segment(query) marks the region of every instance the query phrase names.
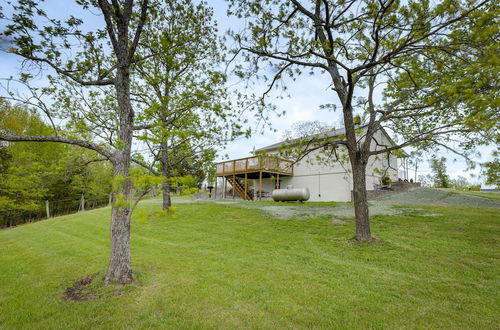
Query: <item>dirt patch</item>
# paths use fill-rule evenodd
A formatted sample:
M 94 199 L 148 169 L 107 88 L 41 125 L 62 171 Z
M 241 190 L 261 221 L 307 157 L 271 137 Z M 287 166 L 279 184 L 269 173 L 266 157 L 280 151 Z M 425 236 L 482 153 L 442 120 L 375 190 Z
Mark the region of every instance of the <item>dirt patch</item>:
M 84 288 L 91 284 L 96 277 L 97 277 L 99 273 L 95 273 L 97 274 L 89 275 L 82 279 L 77 281 L 70 287 L 65 290 L 64 294 L 65 300 L 80 301 L 84 301 L 99 298 L 91 294 L 84 293 Z
M 137 287 L 136 283 L 130 285 L 114 284 L 104 284 L 104 277 L 100 272 L 87 276 L 77 281 L 70 287 L 65 290 L 63 294 L 63 299 L 78 302 L 80 302 L 92 300 L 107 299 L 132 293 Z
M 379 244 L 384 243 L 384 240 L 381 239 L 376 237 L 372 236 L 370 240 L 369 241 L 370 244 Z
M 368 240 L 363 241 L 359 241 L 355 238 L 357 237 L 351 237 L 353 238 L 349 239 L 350 244 L 354 245 L 361 244 L 381 244 L 385 242 L 385 241 L 381 239 L 374 236 L 373 236 Z
M 331 223 L 336 224 L 345 224 L 346 222 L 346 221 L 339 219 L 335 219 L 335 218 L 331 220 Z

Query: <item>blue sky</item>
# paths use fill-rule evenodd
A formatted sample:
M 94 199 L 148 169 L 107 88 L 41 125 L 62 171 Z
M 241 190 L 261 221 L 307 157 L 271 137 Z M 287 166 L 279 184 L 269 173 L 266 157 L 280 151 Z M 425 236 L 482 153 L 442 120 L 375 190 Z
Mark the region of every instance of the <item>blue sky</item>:
M 341 114 L 318 109 L 321 104 L 332 103 L 339 103 L 333 91 L 327 89 L 329 83 L 327 76 L 318 74 L 314 76 L 304 75 L 294 82 L 288 81 L 287 85 L 290 98 L 280 99 L 271 98 L 270 100 L 276 105 L 278 112 L 285 110 L 287 115 L 280 117 L 271 115 L 270 120 L 276 132 L 268 130 L 261 134 L 257 133 L 248 139 L 239 139 L 231 143 L 221 153 L 220 161 L 225 153 L 231 158 L 239 158 L 249 156 L 254 147 L 259 148 L 279 141 L 286 130 L 289 130 L 294 122 L 318 120 L 332 125 L 337 124 L 341 121 Z M 228 28 L 234 29 L 243 27 L 242 23 L 234 18 L 228 18 L 226 14 L 227 3 L 222 0 L 209 0 L 208 4 L 214 6 L 215 18 L 218 22 L 221 34 Z M 16 56 L 4 52 L 5 43 L 0 40 L 0 78 L 15 76 L 19 73 L 21 62 Z M 65 0 L 47 0 L 45 8 L 49 14 L 53 14 L 59 17 L 64 16 L 81 14 L 80 8 L 71 1 Z M 442 152 L 442 155 L 448 158 L 447 166 L 448 172 L 452 177 L 463 176 L 470 178 L 472 173 L 477 174 L 479 169 L 467 172 L 465 162 L 449 152 Z M 100 17 L 87 14 L 85 18 L 85 24 L 90 27 L 102 24 Z M 482 157 L 476 157 L 475 161 L 482 162 L 488 160 L 493 148 L 482 148 Z M 430 172 L 426 161 L 419 170 L 419 174 L 426 174 Z M 472 179 L 474 183 L 478 179 Z

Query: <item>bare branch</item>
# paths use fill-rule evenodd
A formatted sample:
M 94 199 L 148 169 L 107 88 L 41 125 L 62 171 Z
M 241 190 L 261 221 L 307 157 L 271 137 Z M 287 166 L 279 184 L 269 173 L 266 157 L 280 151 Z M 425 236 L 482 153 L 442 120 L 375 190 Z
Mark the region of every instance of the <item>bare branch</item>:
M 321 63 L 317 62 L 308 62 L 300 61 L 295 59 L 290 56 L 282 56 L 271 53 L 264 51 L 250 48 L 246 47 L 241 47 L 242 50 L 245 50 L 252 53 L 256 55 L 268 57 L 275 59 L 284 61 L 292 63 L 292 64 L 301 65 L 308 67 L 314 67 L 321 68 L 328 71 L 328 67 L 325 65 Z
M 413 137 L 409 139 L 405 142 L 400 144 L 396 144 L 390 147 L 380 150 L 371 151 L 369 154 L 371 156 L 393 151 L 406 147 L 414 145 L 419 142 L 427 141 L 431 141 L 436 144 L 436 140 L 433 138 L 437 135 L 444 135 L 456 133 L 465 133 L 470 132 L 470 130 L 462 129 L 450 129 L 441 131 L 439 130 L 452 126 L 444 126 L 439 128 L 418 134 Z
M 67 144 L 76 145 L 84 148 L 93 150 L 101 154 L 111 161 L 113 158 L 113 153 L 110 151 L 94 143 L 88 141 L 69 138 L 64 137 L 48 136 L 21 136 L 9 135 L 0 135 L 0 141 L 19 142 L 50 142 L 63 143 Z
M 104 20 L 105 18 L 107 32 L 113 46 L 115 53 L 118 51 L 118 43 L 116 33 L 114 30 L 114 26 L 112 20 L 111 21 L 112 13 L 112 9 L 110 5 L 107 0 L 98 0 L 98 4 L 103 14 Z
M 138 46 L 142 31 L 147 18 L 147 15 L 149 0 L 143 0 L 141 6 L 141 12 L 139 21 L 137 26 L 132 44 L 129 51 L 129 61 L 132 61 L 132 57 L 133 57 Z
M 142 124 L 138 125 L 134 125 L 133 127 L 133 130 L 144 130 L 153 128 L 155 126 L 152 124 Z
M 51 61 L 47 59 L 29 55 L 20 52 L 16 50 L 11 51 L 17 55 L 29 60 L 41 63 L 46 63 L 51 67 L 58 73 L 69 78 L 78 83 L 84 86 L 97 86 L 114 85 L 114 79 L 103 79 L 91 81 L 82 80 L 69 71 L 61 69 L 58 65 Z
M 152 166 L 138 159 L 132 158 L 131 161 L 144 168 L 148 170 L 149 172 L 154 174 L 155 175 L 160 175 L 160 173 L 153 169 Z

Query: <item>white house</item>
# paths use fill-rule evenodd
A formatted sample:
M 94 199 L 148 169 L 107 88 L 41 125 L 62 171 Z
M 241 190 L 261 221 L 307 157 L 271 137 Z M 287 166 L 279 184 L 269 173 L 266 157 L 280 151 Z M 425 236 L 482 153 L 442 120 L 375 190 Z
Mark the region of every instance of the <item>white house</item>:
M 337 157 L 325 157 L 325 150 L 319 149 L 315 150 L 299 161 L 295 163 L 287 157 L 287 151 L 294 147 L 294 142 L 285 141 L 257 149 L 251 157 L 226 161 L 217 164 L 217 176 L 216 191 L 222 184 L 223 198 L 229 198 L 240 197 L 247 200 L 269 199 L 273 189 L 290 187 L 299 188 L 308 188 L 310 192 L 310 201 L 351 201 L 352 179 L 350 164 L 346 157 L 345 152 Z M 380 185 L 383 176 L 389 177 L 393 181 L 398 180 L 398 171 L 400 163 L 394 154 L 382 154 L 377 157 L 370 157 L 366 173 L 367 190 L 371 190 Z M 375 134 L 372 150 L 392 145 L 392 140 L 384 130 L 380 130 Z M 334 140 L 345 133 L 343 129 L 331 131 L 322 136 L 321 140 L 330 139 Z M 233 188 L 227 193 L 228 185 Z

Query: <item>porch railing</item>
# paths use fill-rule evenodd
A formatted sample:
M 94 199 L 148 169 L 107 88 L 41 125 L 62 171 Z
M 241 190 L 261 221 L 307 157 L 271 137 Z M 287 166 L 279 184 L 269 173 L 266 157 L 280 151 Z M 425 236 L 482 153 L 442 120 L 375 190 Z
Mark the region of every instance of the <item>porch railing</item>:
M 275 172 L 280 174 L 289 175 L 293 175 L 293 163 L 292 161 L 280 158 L 268 156 L 254 156 L 245 158 L 238 159 L 217 163 L 217 167 L 216 172 L 217 176 L 224 176 L 234 174 L 239 174 L 263 171 Z

